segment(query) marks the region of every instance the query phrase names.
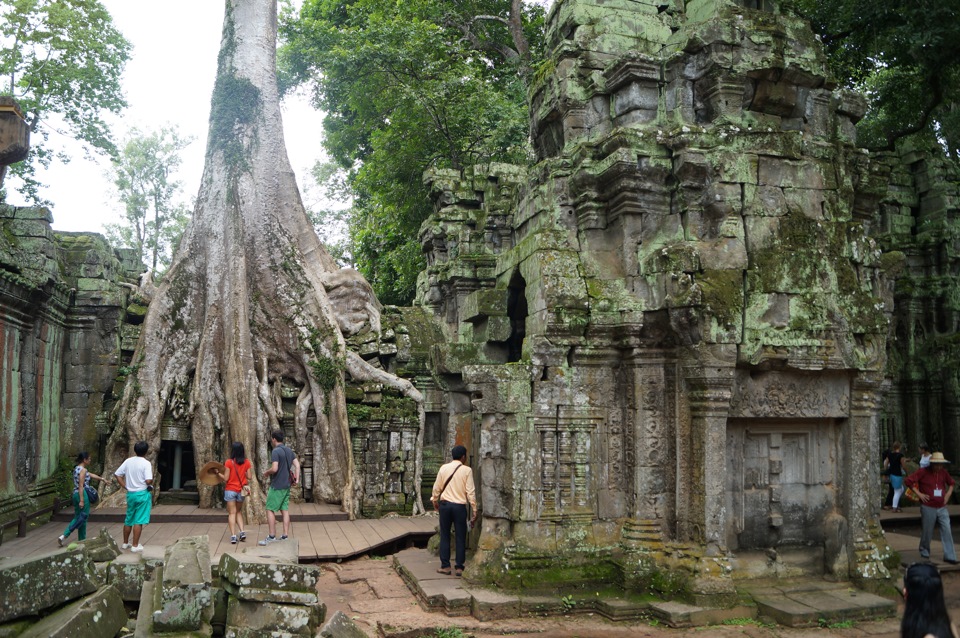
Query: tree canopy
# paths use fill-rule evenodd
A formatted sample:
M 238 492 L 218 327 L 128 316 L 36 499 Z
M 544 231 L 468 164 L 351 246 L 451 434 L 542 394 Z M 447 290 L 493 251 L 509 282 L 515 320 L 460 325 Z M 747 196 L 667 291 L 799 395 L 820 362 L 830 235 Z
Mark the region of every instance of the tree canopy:
M 960 158 L 960 0 L 920 0 L 906 4 L 900 0 L 792 0 L 795 10 L 810 20 L 815 32 L 820 35 L 830 59 L 833 72 L 842 84 L 864 92 L 870 101 L 868 113 L 858 126 L 860 143 L 872 149 L 892 149 L 897 140 L 910 135 L 924 134 L 938 140 L 953 158 Z
M 182 184 L 172 177 L 182 161 L 180 153 L 193 139 L 181 137 L 176 127 L 143 133 L 136 129 L 132 130 L 114 162 L 114 184 L 124 207 L 123 222 L 105 225 L 107 237 L 114 245 L 137 249 L 143 262 L 148 264 L 151 274 L 155 275 L 171 263 L 173 249 L 189 220 L 189 210 L 182 198 Z
M 531 66 L 542 54 L 543 8 L 513 0 L 352 0 L 305 0 L 299 15 L 288 14 L 282 22 L 281 66 L 287 87 L 304 82 L 311 86 L 315 105 L 326 113 L 324 145 L 334 162 L 347 171 L 354 198 L 349 227 L 352 257 L 384 303 L 409 303 L 415 291 L 416 276 L 423 266 L 417 235 L 420 225 L 432 209 L 421 176 L 431 165 L 456 168 L 487 161 L 524 162 L 528 158 L 526 84 Z
M 99 0 L 0 0 L 0 77 L 4 78 L 0 91 L 17 99 L 24 112 L 32 134 L 30 155 L 28 159 L 11 167 L 11 174 L 22 179 L 21 194 L 34 203 L 43 203 L 35 173 L 37 164 L 48 167 L 55 154 L 48 143 L 50 130 L 59 130 L 88 144 L 98 151 L 112 154 L 115 150 L 108 126 L 103 119 L 104 112 L 118 113 L 126 106 L 121 87 L 121 76 L 132 46 L 113 25 L 112 18 Z

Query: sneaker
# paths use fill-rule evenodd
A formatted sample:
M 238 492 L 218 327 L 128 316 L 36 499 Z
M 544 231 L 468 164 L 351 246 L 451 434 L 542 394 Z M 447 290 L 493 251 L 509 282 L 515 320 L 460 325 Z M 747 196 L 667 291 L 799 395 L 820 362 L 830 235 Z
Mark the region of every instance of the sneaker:
M 238 538 L 239 541 L 242 542 L 246 541 L 247 536 L 246 532 L 241 531 Z
M 130 548 L 130 551 L 136 553 L 141 553 L 145 550 L 141 543 L 140 545 L 137 545 Z
M 65 538 L 63 535 L 60 535 L 57 539 L 58 545 L 61 547 L 63 547 L 64 542 Z
M 288 538 L 288 536 L 286 535 L 281 535 L 278 540 L 287 540 Z
M 276 537 L 268 535 L 263 540 L 259 541 L 258 545 L 261 546 L 265 546 L 278 540 Z
M 232 544 L 237 544 L 238 540 L 236 535 L 232 535 L 230 538 L 231 545 Z
M 133 546 L 129 543 L 123 543 L 120 547 L 121 550 L 127 550 L 131 548 Z

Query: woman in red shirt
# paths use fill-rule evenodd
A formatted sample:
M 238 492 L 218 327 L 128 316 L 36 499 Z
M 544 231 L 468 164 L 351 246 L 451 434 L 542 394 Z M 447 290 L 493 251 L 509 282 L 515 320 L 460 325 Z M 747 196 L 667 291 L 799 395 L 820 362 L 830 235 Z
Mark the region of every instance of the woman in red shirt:
M 231 449 L 230 458 L 224 463 L 225 471 L 217 473 L 225 483 L 224 497 L 228 514 L 228 523 L 231 535 L 231 544 L 246 540 L 242 508 L 242 504 L 245 498 L 249 493 L 249 483 L 251 476 L 252 462 L 246 458 L 243 444 L 239 442 L 234 442 Z

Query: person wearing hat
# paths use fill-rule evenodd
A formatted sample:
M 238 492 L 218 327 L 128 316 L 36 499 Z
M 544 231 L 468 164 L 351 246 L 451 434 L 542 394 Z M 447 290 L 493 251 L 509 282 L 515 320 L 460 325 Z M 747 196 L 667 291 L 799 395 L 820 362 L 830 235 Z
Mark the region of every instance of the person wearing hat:
M 915 491 L 921 503 L 921 519 L 922 529 L 919 549 L 921 557 L 930 558 L 930 546 L 934 527 L 939 526 L 944 555 L 944 561 L 950 564 L 958 564 L 953 541 L 949 513 L 946 506 L 949 502 L 954 489 L 954 481 L 945 468 L 948 462 L 940 452 L 934 452 L 931 456 L 929 466 L 918 470 L 907 477 L 905 484 Z

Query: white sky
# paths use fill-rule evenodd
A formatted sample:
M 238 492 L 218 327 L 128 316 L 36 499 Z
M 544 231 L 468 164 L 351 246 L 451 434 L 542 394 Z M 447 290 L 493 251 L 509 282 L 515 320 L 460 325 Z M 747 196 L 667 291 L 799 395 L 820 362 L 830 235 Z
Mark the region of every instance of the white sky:
M 182 154 L 183 162 L 177 177 L 183 184 L 184 201 L 189 203 L 196 196 L 202 174 L 210 105 L 220 41 L 224 5 L 222 0 L 166 0 L 162 3 L 145 0 L 101 0 L 114 19 L 114 24 L 134 46 L 124 74 L 124 89 L 129 106 L 112 131 L 119 144 L 132 126 L 148 132 L 169 125 L 177 125 L 182 136 L 192 136 L 195 140 Z M 66 165 L 55 162 L 48 171 L 38 172 L 38 179 L 48 186 L 40 192 L 53 203 L 54 230 L 102 232 L 102 224 L 121 221 L 122 209 L 113 190 L 109 159 L 85 156 L 81 146 L 63 134 L 52 132 L 50 139 L 53 148 L 66 151 L 74 158 Z M 322 156 L 322 114 L 310 107 L 305 97 L 292 96 L 282 104 L 286 145 L 302 191 L 313 163 Z M 7 180 L 8 204 L 23 205 L 22 197 L 13 190 L 13 180 Z

